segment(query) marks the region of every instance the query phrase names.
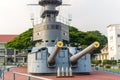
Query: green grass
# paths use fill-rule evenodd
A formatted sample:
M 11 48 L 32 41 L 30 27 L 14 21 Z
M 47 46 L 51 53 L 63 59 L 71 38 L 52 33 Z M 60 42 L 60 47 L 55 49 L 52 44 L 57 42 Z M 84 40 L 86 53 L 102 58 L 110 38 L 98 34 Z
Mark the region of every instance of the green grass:
M 109 69 L 106 68 L 106 70 L 111 70 L 116 72 L 120 72 L 120 69 L 116 69 L 115 68 L 111 69 L 113 68 Z

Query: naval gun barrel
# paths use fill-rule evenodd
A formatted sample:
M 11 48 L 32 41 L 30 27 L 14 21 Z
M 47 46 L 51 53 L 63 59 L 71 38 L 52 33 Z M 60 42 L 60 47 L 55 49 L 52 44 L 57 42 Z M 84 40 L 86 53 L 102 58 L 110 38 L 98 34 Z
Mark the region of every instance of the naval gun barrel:
M 63 42 L 62 41 L 58 41 L 56 45 L 55 46 L 54 50 L 50 55 L 48 58 L 48 63 L 50 63 L 54 62 L 54 59 L 56 55 L 59 51 L 62 46 L 63 46 Z
M 99 42 L 95 42 L 93 43 L 89 46 L 80 52 L 70 57 L 70 61 L 73 62 L 75 62 L 80 58 L 86 54 L 90 52 L 99 47 L 100 43 L 99 45 Z

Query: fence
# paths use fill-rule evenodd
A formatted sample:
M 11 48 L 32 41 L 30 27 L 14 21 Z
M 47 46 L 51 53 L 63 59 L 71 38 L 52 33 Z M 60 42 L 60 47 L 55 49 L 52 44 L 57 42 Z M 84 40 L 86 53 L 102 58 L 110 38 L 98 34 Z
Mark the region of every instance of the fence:
M 100 67 L 95 67 L 91 69 L 93 70 L 97 70 L 110 73 L 120 75 L 120 71 L 115 71 L 108 69 L 107 69 Z
M 27 80 L 31 80 L 31 78 L 34 78 L 40 80 L 51 80 L 53 79 L 49 79 L 41 77 L 31 75 L 22 73 L 14 72 L 13 75 L 13 80 L 16 80 L 17 77 L 15 77 L 16 74 L 24 76 L 27 76 Z

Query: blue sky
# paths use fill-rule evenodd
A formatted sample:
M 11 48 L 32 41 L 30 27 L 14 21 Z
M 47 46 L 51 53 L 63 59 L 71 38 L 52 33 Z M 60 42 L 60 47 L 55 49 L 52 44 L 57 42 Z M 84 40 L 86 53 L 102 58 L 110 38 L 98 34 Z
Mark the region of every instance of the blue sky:
M 85 31 L 94 30 L 98 30 L 102 33 L 106 35 L 107 35 L 107 26 L 111 24 L 120 24 L 120 0 L 63 0 L 63 3 L 67 3 L 72 5 L 71 6 L 63 7 L 61 7 L 60 11 L 60 15 L 64 16 L 64 17 L 68 18 L 69 15 L 73 16 L 72 17 L 72 21 L 70 24 L 76 27 L 80 30 Z M 39 23 L 40 21 L 40 13 L 41 7 L 35 7 L 27 6 L 27 4 L 32 3 L 37 3 L 38 0 L 0 0 L 0 34 L 19 34 L 32 27 L 31 21 L 30 19 L 32 14 L 34 14 L 35 22 L 35 23 Z

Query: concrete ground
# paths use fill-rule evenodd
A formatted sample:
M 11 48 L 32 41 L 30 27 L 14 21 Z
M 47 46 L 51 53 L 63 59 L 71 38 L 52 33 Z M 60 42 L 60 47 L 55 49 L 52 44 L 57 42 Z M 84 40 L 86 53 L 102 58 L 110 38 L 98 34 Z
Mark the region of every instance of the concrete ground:
M 120 75 L 117 75 L 110 73 L 99 71 L 92 71 L 90 75 L 84 75 L 80 74 L 78 75 L 74 75 L 74 77 L 60 78 L 55 77 L 57 76 L 38 76 L 41 77 L 48 78 L 54 80 L 120 80 Z M 5 72 L 4 75 L 4 80 L 13 80 L 13 72 L 16 72 L 23 73 L 27 74 L 27 67 L 20 67 L 16 68 L 12 68 L 9 72 Z M 16 73 L 15 80 L 28 80 L 26 76 L 22 76 L 17 74 Z M 37 80 L 39 79 L 35 79 L 31 78 L 30 80 Z

